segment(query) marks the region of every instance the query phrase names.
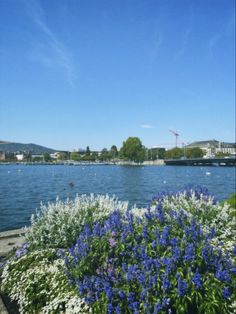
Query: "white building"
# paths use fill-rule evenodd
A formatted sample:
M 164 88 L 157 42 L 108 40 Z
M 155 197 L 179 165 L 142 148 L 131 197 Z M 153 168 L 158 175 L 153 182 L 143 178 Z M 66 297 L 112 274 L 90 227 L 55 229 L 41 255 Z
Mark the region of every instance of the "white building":
M 23 161 L 24 157 L 24 154 L 16 154 L 16 157 L 18 161 Z
M 236 154 L 236 143 L 232 143 L 222 142 L 215 140 L 210 140 L 206 141 L 200 141 L 194 142 L 186 146 L 186 148 L 200 147 L 204 152 L 205 150 L 205 155 L 211 157 L 209 156 L 213 156 L 216 154 L 220 152 L 228 154 Z

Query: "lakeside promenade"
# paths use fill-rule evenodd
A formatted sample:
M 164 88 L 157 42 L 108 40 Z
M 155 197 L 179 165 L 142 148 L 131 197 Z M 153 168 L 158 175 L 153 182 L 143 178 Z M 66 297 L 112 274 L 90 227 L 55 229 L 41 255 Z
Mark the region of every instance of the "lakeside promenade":
M 151 161 L 146 161 L 139 163 L 132 161 L 126 161 L 122 160 L 102 162 L 98 161 L 93 162 L 87 161 L 75 161 L 71 160 L 51 162 L 0 162 L 0 165 L 10 165 L 14 164 L 19 165 L 63 165 L 76 166 L 85 165 L 83 166 L 90 165 L 107 165 L 130 166 L 165 166 L 163 165 L 172 166 L 236 166 L 236 157 L 220 158 L 214 157 L 216 158 L 193 158 L 171 159 L 159 159 Z
M 11 251 L 16 248 L 22 245 L 24 241 L 25 228 L 19 228 L 21 229 L 17 229 L 0 232 L 0 260 L 4 257 Z
M 14 249 L 16 249 L 21 246 L 24 242 L 24 240 L 25 228 L 19 228 L 21 229 L 17 229 L 1 232 L 0 233 L 0 262 Z M 3 314 L 9 314 L 9 313 L 4 302 L 2 298 L 3 296 L 0 295 L 0 313 Z M 6 304 L 9 303 L 8 301 Z

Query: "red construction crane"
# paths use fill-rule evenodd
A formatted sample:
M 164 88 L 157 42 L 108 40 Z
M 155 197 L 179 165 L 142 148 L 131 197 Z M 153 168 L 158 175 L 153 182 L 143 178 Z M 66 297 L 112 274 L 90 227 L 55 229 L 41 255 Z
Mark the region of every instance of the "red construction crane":
M 174 131 L 169 129 L 169 131 L 175 135 L 176 139 L 176 146 L 177 148 L 177 144 L 179 133 L 176 131 Z

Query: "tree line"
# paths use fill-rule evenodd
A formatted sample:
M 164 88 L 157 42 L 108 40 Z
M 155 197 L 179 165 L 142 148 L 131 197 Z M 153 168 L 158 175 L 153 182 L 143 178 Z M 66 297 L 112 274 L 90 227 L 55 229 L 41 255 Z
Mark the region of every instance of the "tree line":
M 88 145 L 85 151 L 69 152 L 68 151 L 60 152 L 58 160 L 64 161 L 62 160 L 85 161 L 92 162 L 99 161 L 103 162 L 110 161 L 122 160 L 129 161 L 133 161 L 139 163 L 145 161 L 153 161 L 159 159 L 169 159 L 192 158 L 201 158 L 204 156 L 205 152 L 201 149 L 199 147 L 189 148 L 186 147 L 182 148 L 177 147 L 167 150 L 164 148 L 146 148 L 138 137 L 130 137 L 124 141 L 122 146 L 119 151 L 116 145 L 112 145 L 110 149 L 104 148 L 101 152 L 91 151 Z M 45 153 L 40 157 L 32 157 L 30 153 L 25 154 L 24 162 L 25 161 L 41 162 L 39 161 L 49 162 L 53 161 L 49 153 Z M 16 157 L 12 152 L 8 157 L 6 161 L 16 161 Z
M 98 160 L 101 161 L 122 160 L 138 162 L 149 161 L 153 161 L 159 159 L 169 159 L 176 158 L 176 159 L 184 157 L 189 158 L 200 158 L 204 156 L 204 151 L 198 147 L 192 148 L 175 148 L 167 150 L 164 148 L 146 148 L 138 137 L 129 137 L 123 144 L 120 150 L 117 149 L 116 145 L 113 145 L 109 150 L 105 148 L 99 153 L 90 151 L 89 145 L 84 152 L 74 152 L 70 153 L 70 159 L 76 161 L 94 161 Z M 68 159 L 67 156 L 62 155 L 61 158 L 64 159 Z

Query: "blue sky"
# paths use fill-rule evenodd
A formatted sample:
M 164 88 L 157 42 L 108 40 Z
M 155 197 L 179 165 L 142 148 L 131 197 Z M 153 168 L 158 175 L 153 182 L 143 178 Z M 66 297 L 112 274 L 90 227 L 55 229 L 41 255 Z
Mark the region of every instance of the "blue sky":
M 169 129 L 179 130 L 179 144 L 198 140 L 217 139 L 223 141 L 235 141 L 235 7 L 234 0 L 95 0 L 0 0 L 0 140 L 39 144 L 57 149 L 66 149 L 83 148 L 89 145 L 91 149 L 109 148 L 115 143 L 119 148 L 128 136 L 139 136 L 145 146 L 174 146 L 175 140 Z

